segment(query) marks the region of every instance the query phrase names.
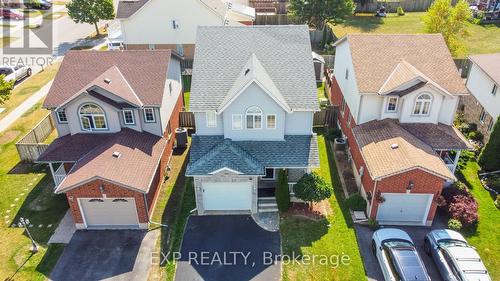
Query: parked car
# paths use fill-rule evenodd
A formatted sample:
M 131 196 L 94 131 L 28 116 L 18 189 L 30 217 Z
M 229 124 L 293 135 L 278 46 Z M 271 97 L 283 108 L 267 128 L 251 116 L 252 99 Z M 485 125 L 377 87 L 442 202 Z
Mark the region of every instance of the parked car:
M 4 66 L 0 67 L 0 75 L 5 75 L 4 80 L 9 81 L 13 81 L 17 82 L 23 78 L 31 76 L 32 72 L 31 68 L 21 65 L 19 65 L 14 67 L 8 66 Z
M 401 230 L 392 228 L 386 228 L 375 231 L 372 237 L 372 250 L 378 261 L 385 279 L 387 281 L 431 280 L 420 257 L 412 240 L 407 233 Z
M 492 281 L 488 272 L 476 250 L 468 244 L 464 237 L 458 232 L 446 229 L 432 230 L 426 235 L 424 243 L 424 249 L 433 259 L 444 281 L 463 281 L 467 280 L 482 281 Z
M 24 15 L 21 11 L 14 9 L 4 8 L 0 8 L 0 19 L 7 19 L 22 20 L 24 19 Z
M 39 0 L 37 1 L 25 2 L 25 4 L 24 4 L 26 8 L 35 9 L 47 10 L 51 8 L 52 6 L 52 2 L 49 0 Z

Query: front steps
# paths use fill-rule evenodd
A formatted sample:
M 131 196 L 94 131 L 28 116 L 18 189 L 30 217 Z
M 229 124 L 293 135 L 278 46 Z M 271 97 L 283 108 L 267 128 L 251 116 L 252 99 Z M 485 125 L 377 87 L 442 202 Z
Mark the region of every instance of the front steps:
M 276 199 L 275 197 L 259 197 L 258 200 L 258 213 L 274 212 L 278 212 L 278 208 L 277 204 Z

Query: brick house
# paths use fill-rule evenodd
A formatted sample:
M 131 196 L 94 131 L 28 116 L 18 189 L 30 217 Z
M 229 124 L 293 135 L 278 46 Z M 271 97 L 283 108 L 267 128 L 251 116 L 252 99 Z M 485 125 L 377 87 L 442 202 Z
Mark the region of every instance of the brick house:
M 488 142 L 492 130 L 500 114 L 500 107 L 498 106 L 500 102 L 500 90 L 497 89 L 500 87 L 500 52 L 493 54 L 489 54 L 473 55 L 469 57 L 472 65 L 468 75 L 466 85 L 472 95 L 462 97 L 460 101 L 461 104 L 460 109 L 464 114 L 465 120 L 469 123 L 473 123 L 477 125 L 477 130 L 484 135 L 484 143 Z
M 471 149 L 470 145 L 465 139 L 452 125 L 459 98 L 467 94 L 467 90 L 463 84 L 444 41 L 441 35 L 348 35 L 335 43 L 336 48 L 335 67 L 329 78 L 331 101 L 338 111 L 338 125 L 347 139 L 348 147 L 347 152 L 350 157 L 354 174 L 360 193 L 368 202 L 367 215 L 383 224 L 422 225 L 432 224 L 436 209 L 436 200 L 445 185 L 456 180 L 454 174 L 461 150 Z
M 147 228 L 173 149 L 176 129 L 179 123 L 179 113 L 183 106 L 180 62 L 182 58 L 170 50 L 160 51 L 121 51 L 117 52 L 71 51 L 65 57 L 48 94 L 43 106 L 52 111 L 59 137 L 55 139 L 36 161 L 49 164 L 55 184 L 55 193 L 65 193 L 77 228 L 94 229 L 126 228 L 128 229 Z

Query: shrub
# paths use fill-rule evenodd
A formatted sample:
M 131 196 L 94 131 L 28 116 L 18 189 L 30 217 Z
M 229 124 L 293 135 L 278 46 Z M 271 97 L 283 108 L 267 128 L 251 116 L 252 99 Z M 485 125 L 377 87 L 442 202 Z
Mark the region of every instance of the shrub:
M 375 219 L 371 218 L 369 218 L 368 221 L 368 225 L 371 230 L 377 230 L 379 228 L 379 224 L 378 223 Z
M 294 185 L 293 189 L 296 197 L 302 200 L 310 203 L 315 202 L 319 202 L 330 197 L 332 194 L 333 190 L 332 186 L 327 183 L 321 176 L 314 172 L 310 173 L 311 174 L 306 174 Z
M 488 186 L 488 187 L 493 189 L 498 192 L 500 192 L 500 177 L 496 175 L 489 175 L 486 179 L 486 183 Z
M 467 134 L 468 139 L 470 139 L 477 142 L 482 142 L 484 137 L 482 133 L 478 131 L 472 131 Z
M 288 180 L 286 170 L 280 170 L 279 172 L 278 179 L 276 191 L 276 202 L 277 200 L 278 209 L 282 212 L 286 212 L 290 207 L 290 195 L 288 185 Z
M 459 220 L 463 225 L 470 225 L 476 223 L 478 220 L 477 206 L 477 202 L 472 197 L 464 195 L 455 195 L 450 203 L 449 201 L 448 211 L 452 218 Z
M 402 16 L 406 14 L 405 13 L 402 7 L 400 6 L 397 7 L 397 12 L 398 16 Z
M 351 210 L 356 211 L 365 211 L 366 209 L 367 202 L 366 201 L 360 194 L 356 193 L 347 198 L 346 200 L 346 204 Z
M 479 157 L 478 162 L 482 169 L 489 171 L 500 170 L 500 157 L 497 156 L 500 154 L 500 122 L 497 121 L 491 133 L 489 141 L 484 148 Z
M 326 134 L 326 138 L 331 141 L 332 141 L 336 138 L 338 138 L 342 137 L 341 130 L 337 128 L 331 128 L 330 130 L 329 128 Z
M 462 227 L 462 223 L 458 220 L 451 218 L 448 222 L 448 228 L 452 230 L 459 231 Z
M 496 199 L 494 203 L 497 208 L 500 209 L 500 195 L 497 195 Z

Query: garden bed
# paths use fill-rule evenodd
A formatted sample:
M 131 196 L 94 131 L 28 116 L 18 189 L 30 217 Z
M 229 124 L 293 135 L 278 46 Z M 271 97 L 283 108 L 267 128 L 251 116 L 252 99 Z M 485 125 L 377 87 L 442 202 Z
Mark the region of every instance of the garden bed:
M 339 171 L 342 176 L 349 196 L 354 194 L 358 192 L 358 188 L 356 182 L 352 169 L 352 165 L 351 165 L 350 161 L 347 160 L 347 156 L 345 151 L 336 151 L 334 152 L 336 163 L 337 161 Z

